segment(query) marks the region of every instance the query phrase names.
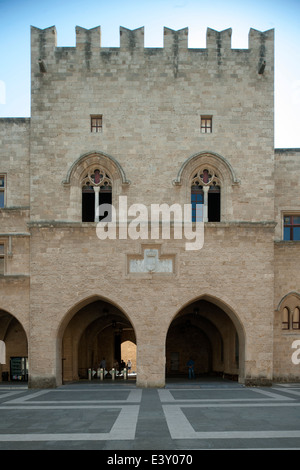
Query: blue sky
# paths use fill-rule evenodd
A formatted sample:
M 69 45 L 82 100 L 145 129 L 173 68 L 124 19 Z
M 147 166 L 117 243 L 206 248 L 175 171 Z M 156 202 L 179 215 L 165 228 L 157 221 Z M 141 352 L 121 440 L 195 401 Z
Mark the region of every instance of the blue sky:
M 30 25 L 42 28 L 56 25 L 58 46 L 75 46 L 75 30 L 76 24 L 88 29 L 101 25 L 102 47 L 119 47 L 119 27 L 123 26 L 130 29 L 145 27 L 145 47 L 163 47 L 163 26 L 173 29 L 189 28 L 189 47 L 198 48 L 205 47 L 206 28 L 209 27 L 220 31 L 232 27 L 232 48 L 247 48 L 249 28 L 253 28 L 264 31 L 275 27 L 275 147 L 300 148 L 300 0 L 238 0 L 151 0 L 90 0 L 86 1 L 72 0 L 0 0 L 0 117 L 30 117 Z

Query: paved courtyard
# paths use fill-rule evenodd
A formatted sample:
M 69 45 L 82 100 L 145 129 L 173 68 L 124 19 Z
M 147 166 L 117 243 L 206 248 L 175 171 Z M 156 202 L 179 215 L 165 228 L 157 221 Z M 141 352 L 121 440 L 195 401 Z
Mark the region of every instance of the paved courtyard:
M 168 382 L 164 389 L 141 389 L 136 387 L 134 382 L 108 381 L 101 382 L 95 381 L 70 384 L 56 389 L 41 390 L 27 389 L 26 385 L 0 383 L 0 450 L 31 449 L 50 449 L 82 450 L 87 449 L 136 451 L 140 450 L 161 451 L 168 450 L 173 452 L 212 449 L 300 449 L 300 384 L 275 384 L 271 387 L 262 387 L 248 388 L 235 382 L 225 381 L 180 381 Z

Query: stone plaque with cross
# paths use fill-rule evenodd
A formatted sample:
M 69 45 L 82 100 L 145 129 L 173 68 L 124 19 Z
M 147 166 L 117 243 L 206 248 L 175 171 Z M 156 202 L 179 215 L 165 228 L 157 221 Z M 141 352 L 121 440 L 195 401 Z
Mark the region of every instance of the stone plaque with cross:
M 159 248 L 153 247 L 148 247 L 143 249 L 143 254 L 134 256 L 135 255 L 129 255 L 128 260 L 128 273 L 150 273 L 148 274 L 157 273 L 167 273 L 171 274 L 174 273 L 175 263 L 175 255 L 166 255 L 168 254 L 161 255 Z

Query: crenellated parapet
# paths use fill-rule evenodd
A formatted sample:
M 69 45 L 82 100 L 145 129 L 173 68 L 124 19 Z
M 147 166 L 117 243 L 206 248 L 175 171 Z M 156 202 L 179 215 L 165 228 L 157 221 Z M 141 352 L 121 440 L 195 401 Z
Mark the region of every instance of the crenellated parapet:
M 183 50 L 188 48 L 188 28 L 186 28 L 176 31 L 165 27 L 164 30 L 164 48 L 175 51 L 173 50 Z
M 88 44 L 91 48 L 93 47 L 97 48 L 101 47 L 101 30 L 100 26 L 90 29 L 86 29 L 79 26 L 76 26 L 76 48 L 80 49 L 85 48 L 86 48 Z
M 134 30 L 130 30 L 126 28 L 122 27 L 120 27 L 120 49 L 123 50 L 127 50 L 131 51 L 136 50 L 140 50 L 144 48 L 144 27 L 139 28 Z
M 207 49 L 212 50 L 216 50 L 214 49 L 226 51 L 231 49 L 231 42 L 232 30 L 233 29 L 229 28 L 220 32 L 210 28 L 207 28 L 206 37 L 206 43 Z
M 245 59 L 254 61 L 258 74 L 263 74 L 266 66 L 273 67 L 274 53 L 274 29 L 263 32 L 251 28 L 248 37 L 248 49 L 233 49 L 231 45 L 232 28 L 221 31 L 207 28 L 206 37 L 206 48 L 188 48 L 188 27 L 176 31 L 164 26 L 163 37 L 163 48 L 157 48 L 145 47 L 144 40 L 144 27 L 131 30 L 120 26 L 120 47 L 105 48 L 101 47 L 101 26 L 90 29 L 86 29 L 76 25 L 76 47 L 57 47 L 56 27 L 54 26 L 44 29 L 31 27 L 31 45 L 33 70 L 38 71 L 38 63 L 40 73 L 47 73 L 48 66 L 53 60 L 56 64 L 64 58 L 75 59 L 81 57 L 89 69 L 91 65 L 91 60 L 100 56 L 108 58 L 112 53 L 116 55 L 123 53 L 158 56 L 158 60 L 162 60 L 164 55 L 178 64 L 178 56 L 184 58 L 184 54 L 193 54 L 193 60 L 198 51 L 199 57 L 214 60 L 219 67 L 227 60 L 233 61 L 236 59 L 240 61 L 243 53 Z
M 52 25 L 52 27 L 41 29 L 35 27 L 31 27 L 31 51 L 39 56 L 40 59 L 45 59 L 48 54 L 53 52 L 57 45 L 57 36 L 56 27 Z

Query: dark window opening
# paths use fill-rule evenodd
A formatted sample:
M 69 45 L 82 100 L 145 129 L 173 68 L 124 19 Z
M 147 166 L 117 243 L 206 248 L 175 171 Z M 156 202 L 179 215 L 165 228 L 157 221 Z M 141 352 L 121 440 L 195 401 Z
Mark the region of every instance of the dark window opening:
M 209 190 L 208 195 L 208 221 L 211 222 L 219 222 L 220 220 L 220 190 L 218 190 L 214 188 L 213 188 Z
M 208 193 L 208 222 L 219 222 L 221 219 L 221 211 L 220 186 L 211 186 Z M 191 189 L 192 220 L 191 222 L 202 221 L 204 198 L 203 191 L 201 186 L 196 186 Z M 197 208 L 195 204 L 201 204 L 201 208 Z
M 83 192 L 82 195 L 82 221 L 85 222 L 90 222 L 94 221 L 94 214 L 95 210 L 94 209 L 94 205 L 95 197 L 93 193 L 87 192 Z
M 94 222 L 95 218 L 95 194 L 92 186 L 90 189 L 83 189 L 82 194 L 82 222 Z M 104 204 L 112 204 L 112 194 L 111 190 L 106 190 L 108 189 L 102 190 L 100 188 L 99 199 L 99 205 Z M 108 216 L 108 212 L 106 211 L 103 216 L 99 216 L 99 221 Z

